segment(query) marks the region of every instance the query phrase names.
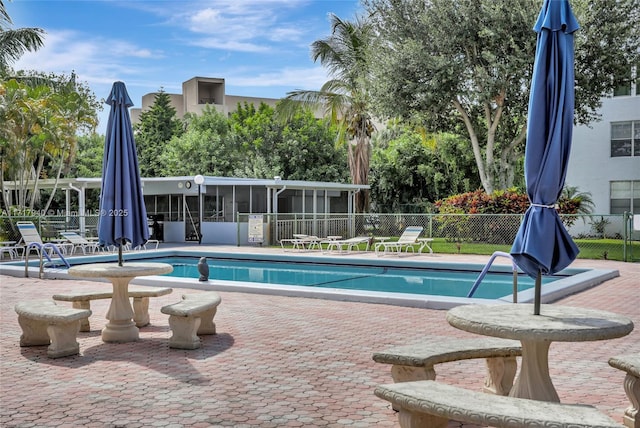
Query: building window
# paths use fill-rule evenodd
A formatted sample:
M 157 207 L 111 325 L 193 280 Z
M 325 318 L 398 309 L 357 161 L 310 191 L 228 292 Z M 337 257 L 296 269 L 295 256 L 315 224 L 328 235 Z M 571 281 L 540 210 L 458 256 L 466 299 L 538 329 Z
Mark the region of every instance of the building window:
M 610 214 L 622 214 L 626 212 L 640 213 L 640 181 L 612 181 L 610 184 Z
M 640 121 L 629 121 L 627 122 L 619 122 L 611 123 L 611 157 L 621 157 L 640 156 Z
M 626 82 L 616 87 L 613 94 L 614 97 L 619 96 L 627 96 L 631 95 L 631 84 L 630 82 Z
M 636 80 L 638 67 L 632 67 L 626 75 L 622 76 L 620 84 L 614 89 L 613 96 L 621 96 L 640 95 L 640 85 L 637 84 Z

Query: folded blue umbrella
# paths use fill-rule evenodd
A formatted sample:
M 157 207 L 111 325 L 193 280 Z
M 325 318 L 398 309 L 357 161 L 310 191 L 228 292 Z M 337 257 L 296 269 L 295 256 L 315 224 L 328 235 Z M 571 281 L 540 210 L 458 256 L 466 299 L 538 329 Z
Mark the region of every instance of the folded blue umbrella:
M 564 227 L 555 207 L 564 186 L 572 139 L 574 111 L 574 32 L 580 27 L 567 0 L 545 0 L 534 29 L 538 34 L 535 60 L 530 92 L 525 157 L 525 176 L 527 192 L 531 203 L 512 245 L 511 253 L 519 268 L 532 277 L 536 278 L 536 307 L 539 307 L 540 275 L 556 273 L 571 264 L 578 254 L 579 250 Z
M 101 246 L 117 246 L 119 250 L 118 264 L 123 264 L 122 247 L 128 243 L 134 247 L 145 244 L 149 237 L 146 208 L 144 202 L 136 148 L 128 108 L 133 105 L 123 82 L 115 82 L 109 96 L 105 102 L 111 106 L 106 132 L 102 173 L 102 179 L 100 199 L 100 210 L 98 224 L 98 238 Z

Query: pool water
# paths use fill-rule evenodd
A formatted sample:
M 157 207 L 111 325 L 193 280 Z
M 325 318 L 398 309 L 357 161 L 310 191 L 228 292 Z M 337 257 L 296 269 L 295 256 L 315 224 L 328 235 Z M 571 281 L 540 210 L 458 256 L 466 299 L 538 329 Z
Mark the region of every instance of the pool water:
M 465 298 L 480 272 L 445 269 L 396 268 L 387 266 L 339 265 L 322 263 L 263 261 L 207 258 L 209 269 L 209 280 L 216 280 L 329 288 L 429 295 L 435 295 Z M 489 273 L 484 279 L 474 295 L 475 298 L 495 299 L 513 294 L 513 273 L 504 273 Z M 197 267 L 198 258 L 171 257 L 152 259 L 147 261 L 168 263 L 174 266 L 173 272 L 165 276 L 189 278 L 199 278 Z M 517 280 L 519 292 L 534 287 L 534 281 L 527 276 L 520 274 Z M 545 277 L 543 283 L 549 283 L 563 277 Z
M 125 263 L 149 261 L 171 263 L 175 271 L 169 276 L 138 277 L 131 280 L 134 284 L 180 288 L 269 294 L 388 304 L 435 309 L 446 309 L 462 304 L 489 302 L 513 302 L 513 275 L 511 265 L 494 265 L 471 299 L 466 296 L 485 265 L 445 261 L 405 260 L 398 258 L 356 258 L 319 255 L 220 252 L 183 249 L 152 250 L 128 252 L 124 255 Z M 590 288 L 619 275 L 619 271 L 610 269 L 568 268 L 552 276 L 543 276 L 542 298 L 545 304 Z M 517 277 L 518 302 L 534 302 L 534 280 L 520 273 Z M 91 263 L 114 263 L 117 259 L 117 254 L 99 254 L 69 258 L 71 265 Z M 0 262 L 0 275 L 25 276 L 24 261 Z M 44 276 L 49 279 L 71 279 L 66 267 L 54 260 L 45 270 Z M 210 281 L 198 281 L 197 261 L 204 256 L 208 260 Z M 38 260 L 29 260 L 29 273 L 34 277 L 38 276 Z

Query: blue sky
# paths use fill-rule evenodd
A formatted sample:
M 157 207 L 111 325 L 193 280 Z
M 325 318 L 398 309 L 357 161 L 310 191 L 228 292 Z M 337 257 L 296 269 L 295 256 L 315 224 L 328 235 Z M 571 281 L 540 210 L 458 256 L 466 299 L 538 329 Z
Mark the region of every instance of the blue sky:
M 296 89 L 318 89 L 327 79 L 326 71 L 310 58 L 310 43 L 330 35 L 329 13 L 333 13 L 343 19 L 353 20 L 360 9 L 357 0 L 211 0 L 207 1 L 139 0 L 116 1 L 80 0 L 14 0 L 3 2 L 16 27 L 39 27 L 46 31 L 45 46 L 35 53 L 27 53 L 14 65 L 15 69 L 35 70 L 68 74 L 75 70 L 79 80 L 89 85 L 99 99 L 107 98 L 113 81 L 123 80 L 136 107 L 140 107 L 142 95 L 162 89 L 170 93 L 181 93 L 181 83 L 195 76 L 225 78 L 227 94 L 279 98 Z M 108 112 L 106 107 L 101 114 L 98 132 L 104 133 Z

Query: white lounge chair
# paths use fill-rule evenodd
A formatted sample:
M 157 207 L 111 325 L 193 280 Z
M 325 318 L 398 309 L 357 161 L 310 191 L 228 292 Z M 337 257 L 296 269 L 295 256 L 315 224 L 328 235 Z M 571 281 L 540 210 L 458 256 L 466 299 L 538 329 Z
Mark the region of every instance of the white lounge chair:
M 384 254 L 388 254 L 389 252 L 393 252 L 399 254 L 404 250 L 408 252 L 409 250 L 414 251 L 414 245 L 418 243 L 418 239 L 424 228 L 420 226 L 408 226 L 403 232 L 397 241 L 376 243 L 375 248 L 374 247 L 376 255 Z
M 94 242 L 90 241 L 78 234 L 74 232 L 70 232 L 60 232 L 60 235 L 74 245 L 71 254 L 75 253 L 79 249 L 81 249 L 83 254 L 86 254 L 88 251 L 92 253 L 97 251 L 99 248 L 98 242 Z
M 303 250 L 307 249 L 310 250 L 316 248 L 321 249 L 321 244 L 322 240 L 316 236 L 309 235 L 295 234 L 293 239 L 284 239 L 280 240 L 281 246 L 285 251 L 285 244 L 292 245 L 292 249 L 296 249 Z
M 73 249 L 73 244 L 67 244 L 63 243 L 59 244 L 49 243 L 44 243 L 34 223 L 29 221 L 18 221 L 16 224 L 22 238 L 21 241 L 24 245 L 24 250 L 22 254 L 25 257 L 31 251 L 35 249 L 39 254 L 42 251 L 47 251 L 47 255 L 53 252 L 59 253 L 59 255 L 70 253 Z
M 348 252 L 352 251 L 355 248 L 359 249 L 359 244 L 366 243 L 367 245 L 367 251 L 369 248 L 370 237 L 355 237 L 351 238 L 342 240 L 326 240 L 321 242 L 321 244 L 327 244 L 326 252 L 337 251 L 341 253 L 345 251 Z
M 16 241 L 9 241 L 0 244 L 0 261 L 4 256 L 4 254 L 7 254 L 11 260 L 16 258 L 20 258 L 24 247 L 17 245 L 13 245 Z

